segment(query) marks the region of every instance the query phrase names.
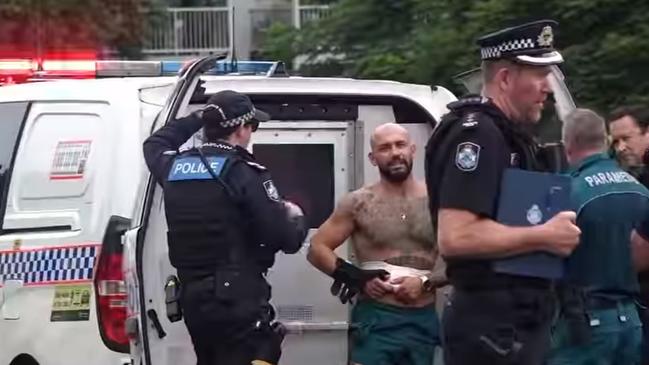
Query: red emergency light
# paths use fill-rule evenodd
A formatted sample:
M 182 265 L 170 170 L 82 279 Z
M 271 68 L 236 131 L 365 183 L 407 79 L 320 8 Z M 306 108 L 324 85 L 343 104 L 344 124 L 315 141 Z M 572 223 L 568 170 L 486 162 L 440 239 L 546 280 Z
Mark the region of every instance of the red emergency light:
M 0 59 L 0 84 L 8 84 L 24 82 L 33 76 L 34 72 L 37 68 L 37 64 L 33 61 L 28 59 Z

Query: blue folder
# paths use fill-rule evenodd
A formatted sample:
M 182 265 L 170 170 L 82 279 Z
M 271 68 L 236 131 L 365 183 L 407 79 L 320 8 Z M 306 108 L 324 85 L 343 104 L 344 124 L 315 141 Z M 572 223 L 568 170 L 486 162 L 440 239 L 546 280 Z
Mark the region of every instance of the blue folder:
M 501 185 L 500 196 L 496 220 L 501 223 L 510 226 L 530 226 L 544 223 L 560 211 L 571 210 L 570 201 L 571 180 L 569 176 L 550 173 L 535 172 L 517 169 L 505 169 Z M 534 252 L 496 260 L 493 263 L 493 270 L 500 273 L 557 280 L 563 277 L 565 260 L 561 257 L 544 252 Z

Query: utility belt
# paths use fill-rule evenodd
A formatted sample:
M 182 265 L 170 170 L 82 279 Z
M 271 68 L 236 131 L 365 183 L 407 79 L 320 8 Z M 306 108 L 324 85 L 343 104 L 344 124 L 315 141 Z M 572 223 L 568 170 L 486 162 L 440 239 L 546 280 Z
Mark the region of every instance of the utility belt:
M 270 298 L 270 287 L 265 279 L 266 269 L 256 266 L 224 266 L 214 270 L 198 269 L 178 269 L 178 277 L 173 275 L 168 277 L 165 283 L 165 300 L 167 316 L 171 322 L 179 321 L 182 317 L 181 297 L 184 292 L 197 292 L 206 293 L 222 311 L 224 321 L 232 321 L 238 318 L 245 320 L 264 316 L 262 308 L 268 305 Z

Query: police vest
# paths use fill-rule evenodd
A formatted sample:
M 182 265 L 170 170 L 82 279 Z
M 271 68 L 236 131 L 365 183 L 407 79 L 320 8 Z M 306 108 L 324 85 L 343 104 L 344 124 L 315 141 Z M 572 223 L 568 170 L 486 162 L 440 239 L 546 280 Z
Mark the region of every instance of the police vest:
M 178 269 L 207 269 L 225 265 L 247 265 L 251 259 L 246 253 L 248 240 L 246 236 L 246 226 L 242 211 L 238 205 L 237 198 L 225 181 L 229 169 L 242 160 L 236 153 L 226 151 L 218 153 L 212 152 L 203 155 L 216 177 L 205 167 L 198 149 L 191 149 L 178 155 L 172 164 L 163 188 L 168 231 L 169 253 L 171 264 Z
M 511 150 L 516 152 L 519 159 L 510 161 L 510 166 L 528 170 L 547 170 L 539 162 L 537 155 L 539 150 L 537 145 L 531 137 L 508 121 L 501 111 L 485 99 L 478 96 L 472 96 L 453 102 L 448 105 L 450 112 L 443 117 L 426 145 L 425 160 L 425 175 L 429 200 L 429 208 L 435 234 L 437 230 L 437 216 L 439 208 L 439 189 L 447 164 L 455 150 L 455 144 L 460 135 L 469 129 L 474 128 L 477 123 L 494 123 L 502 133 L 505 140 Z M 491 272 L 491 260 L 448 259 L 447 266 L 449 277 L 456 273 L 458 277 L 466 274 L 471 278 Z M 466 118 L 469 113 L 475 114 L 470 118 Z

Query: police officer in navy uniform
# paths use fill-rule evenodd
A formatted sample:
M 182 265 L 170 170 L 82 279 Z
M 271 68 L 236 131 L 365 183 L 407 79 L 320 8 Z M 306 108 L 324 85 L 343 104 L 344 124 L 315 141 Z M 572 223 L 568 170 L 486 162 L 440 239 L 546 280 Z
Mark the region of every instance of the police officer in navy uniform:
M 446 304 L 442 322 L 444 361 L 445 365 L 502 364 L 538 365 L 544 363 L 549 347 L 551 321 L 556 312 L 556 298 L 551 280 L 541 278 L 517 276 L 494 272 L 492 265 L 495 259 L 543 250 L 563 257 L 569 255 L 578 243 L 580 231 L 575 224 L 575 212 L 560 212 L 545 223 L 531 227 L 514 227 L 501 224 L 496 221 L 500 185 L 503 172 L 507 167 L 538 171 L 557 170 L 558 166 L 549 166 L 540 158 L 541 150 L 525 128 L 539 121 L 544 102 L 551 91 L 547 79 L 551 65 L 562 62 L 562 55 L 553 48 L 556 21 L 544 20 L 505 29 L 478 39 L 482 58 L 483 86 L 482 95 L 463 98 L 448 105 L 450 112 L 443 117 L 427 145 L 425 167 L 431 215 L 435 224 L 440 251 L 447 264 L 447 276 L 454 289 Z
M 256 162 L 253 156 L 245 149 L 259 123 L 269 119 L 269 115 L 255 108 L 248 96 L 227 89 L 210 97 L 205 108 L 187 117 L 170 122 L 148 138 L 143 145 L 146 162 L 152 174 L 163 189 L 168 230 L 169 255 L 171 263 L 177 270 L 182 287 L 180 300 L 186 324 L 193 342 L 199 365 L 249 365 L 254 360 L 274 364 L 278 363 L 283 335 L 274 319 L 274 312 L 269 304 L 270 288 L 265 278 L 266 270 L 273 265 L 275 253 L 280 250 L 288 254 L 297 253 L 304 239 L 306 231 L 303 213 L 297 205 L 282 200 L 267 169 Z M 181 152 L 177 149 L 201 128 L 208 143 Z

